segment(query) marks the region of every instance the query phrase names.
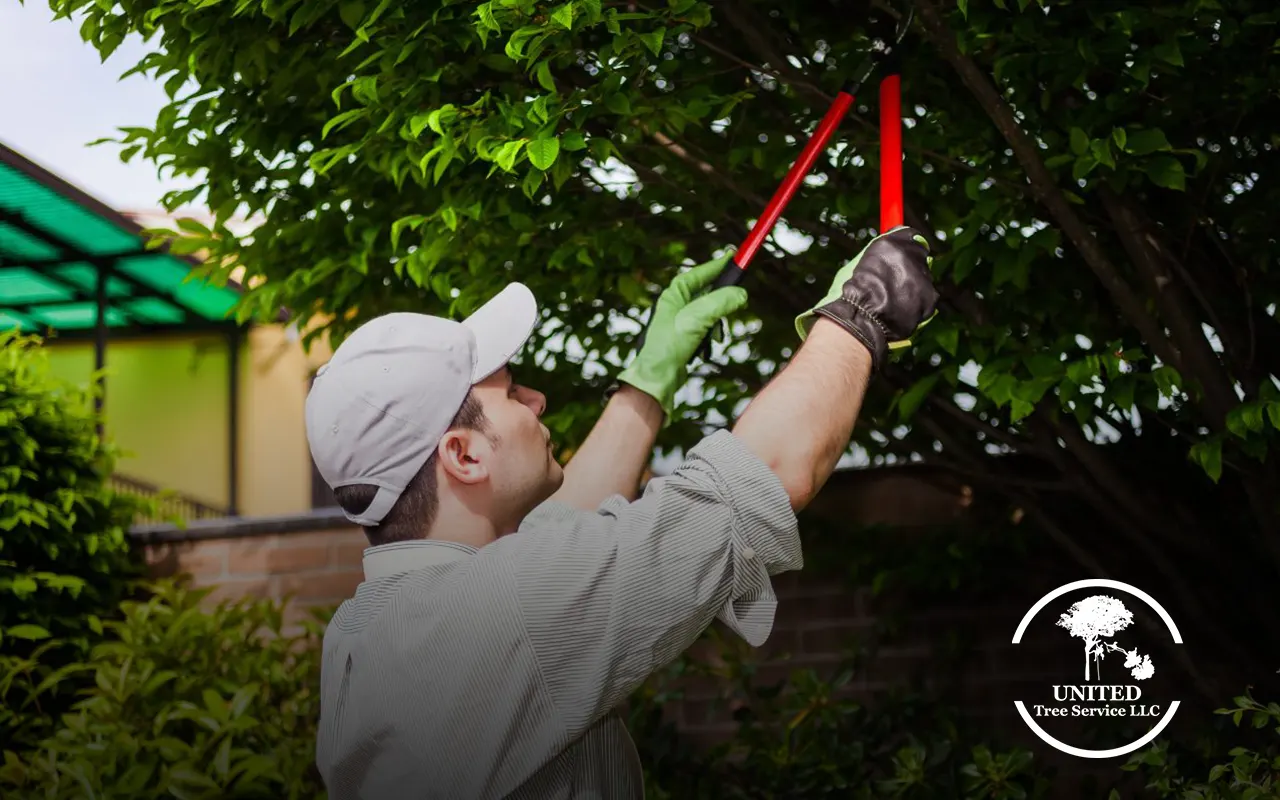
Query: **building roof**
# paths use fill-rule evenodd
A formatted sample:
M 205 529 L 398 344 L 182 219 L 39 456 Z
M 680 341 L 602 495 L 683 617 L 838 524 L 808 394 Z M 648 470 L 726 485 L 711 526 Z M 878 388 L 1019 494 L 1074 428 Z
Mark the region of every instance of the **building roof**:
M 98 275 L 105 277 L 105 318 L 112 335 L 177 330 L 223 330 L 236 326 L 230 314 L 238 300 L 242 287 L 232 282 L 223 287 L 189 275 L 199 260 L 170 254 L 161 249 L 146 250 L 142 226 L 8 147 L 0 143 L 0 330 L 19 328 L 27 332 L 56 335 L 63 338 L 92 335 L 97 323 Z

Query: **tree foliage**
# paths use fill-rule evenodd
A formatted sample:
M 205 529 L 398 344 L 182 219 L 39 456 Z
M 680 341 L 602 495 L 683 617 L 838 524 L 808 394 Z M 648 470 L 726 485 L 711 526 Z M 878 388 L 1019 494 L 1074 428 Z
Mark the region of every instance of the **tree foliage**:
M 1006 501 L 1055 543 L 1077 576 L 1128 579 L 1153 593 L 1195 636 L 1178 665 L 1212 702 L 1246 680 L 1273 680 L 1279 639 L 1275 614 L 1241 615 L 1240 608 L 1274 608 L 1280 579 L 1280 483 L 1273 451 L 1280 426 L 1280 328 L 1276 319 L 1277 43 L 1280 10 L 1263 0 L 1096 3 L 1079 0 L 920 0 L 902 52 L 907 221 L 931 237 L 944 307 L 911 352 L 876 381 L 856 438 L 875 463 L 918 458 L 945 464 Z M 211 231 L 190 223 L 175 249 L 209 247 L 222 274 L 239 264 L 253 287 L 244 315 L 286 306 L 339 339 L 361 320 L 394 309 L 465 314 L 511 279 L 527 281 L 545 306 L 534 381 L 557 401 L 547 423 L 570 448 L 589 428 L 607 377 L 633 348 L 621 317 L 638 318 L 678 267 L 739 241 L 870 42 L 869 18 L 897 13 L 892 4 L 785 0 L 607 2 L 600 0 L 393 3 L 389 0 L 50 0 L 105 56 L 134 31 L 150 37 L 153 51 L 134 68 L 163 80 L 173 100 L 151 124 L 121 131 L 122 154 L 204 182 L 167 200 L 206 203 L 218 218 Z M 730 417 L 797 347 L 789 319 L 820 296 L 831 273 L 875 232 L 877 157 L 873 79 L 746 279 L 753 298 L 724 365 L 699 365 L 701 394 L 661 441 L 687 445 L 703 423 Z M 235 214 L 266 219 L 252 234 L 238 237 L 224 226 Z

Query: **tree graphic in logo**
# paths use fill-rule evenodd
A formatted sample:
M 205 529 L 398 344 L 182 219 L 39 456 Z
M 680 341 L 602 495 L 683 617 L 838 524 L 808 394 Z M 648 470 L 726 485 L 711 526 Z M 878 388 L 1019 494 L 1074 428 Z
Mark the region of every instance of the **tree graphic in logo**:
M 1132 614 L 1120 600 L 1106 595 L 1095 595 L 1074 603 L 1066 613 L 1062 614 L 1056 624 L 1069 632 L 1072 637 L 1083 639 L 1085 644 L 1085 681 L 1091 680 L 1091 666 L 1093 676 L 1100 680 L 1100 665 L 1109 650 L 1126 654 L 1125 668 L 1129 668 L 1134 679 L 1143 681 L 1155 673 L 1149 656 L 1140 655 L 1137 650 L 1128 651 L 1112 643 L 1099 640 L 1109 638 L 1132 624 Z

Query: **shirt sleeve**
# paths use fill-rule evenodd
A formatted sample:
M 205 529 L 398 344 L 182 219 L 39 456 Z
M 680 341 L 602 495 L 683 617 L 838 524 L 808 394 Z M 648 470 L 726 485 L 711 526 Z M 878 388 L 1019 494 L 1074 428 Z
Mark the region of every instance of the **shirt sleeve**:
M 723 430 L 704 439 L 671 475 L 651 482 L 635 503 L 612 497 L 592 513 L 549 501 L 533 511 L 517 533 L 483 549 L 512 562 L 514 596 L 543 679 L 572 737 L 624 700 L 656 670 L 678 658 L 717 617 L 754 647 L 765 642 L 772 628 L 776 602 L 769 576 L 803 567 L 797 520 L 779 478 L 733 434 Z

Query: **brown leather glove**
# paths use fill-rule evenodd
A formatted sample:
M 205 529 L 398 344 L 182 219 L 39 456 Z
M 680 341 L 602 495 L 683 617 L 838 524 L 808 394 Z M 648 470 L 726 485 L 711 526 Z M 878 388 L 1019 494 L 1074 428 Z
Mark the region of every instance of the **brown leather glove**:
M 934 317 L 939 296 L 933 284 L 930 270 L 932 262 L 927 242 L 917 231 L 906 227 L 899 227 L 874 239 L 838 272 L 827 295 L 813 308 L 796 318 L 796 327 L 801 339 L 805 338 L 819 315 L 838 323 L 871 351 L 874 372 L 881 371 L 891 350 L 910 346 L 912 335 Z

